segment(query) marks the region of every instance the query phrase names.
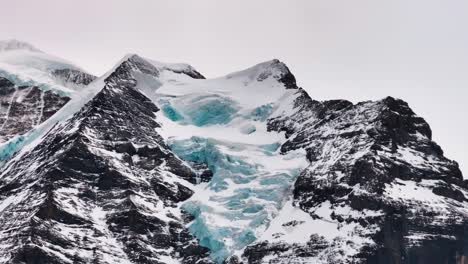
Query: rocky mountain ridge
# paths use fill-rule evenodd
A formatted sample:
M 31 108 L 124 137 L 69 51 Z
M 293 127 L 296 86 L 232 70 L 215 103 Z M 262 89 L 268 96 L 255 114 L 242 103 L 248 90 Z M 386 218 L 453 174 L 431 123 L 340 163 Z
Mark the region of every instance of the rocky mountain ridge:
M 468 188 L 456 163 L 444 157 L 442 149 L 433 141 L 430 126 L 403 101 L 389 97 L 379 101 L 354 104 L 344 100 L 318 102 L 297 86 L 295 78 L 284 63 L 274 60 L 217 79 L 206 79 L 190 65 L 161 63 L 129 54 L 111 72 L 97 79 L 71 70 L 61 70 L 59 76 L 94 88 L 88 99 L 75 98 L 73 104 L 53 104 L 56 110 L 50 111 L 43 117 L 30 117 L 35 121 L 19 132 L 0 129 L 6 135 L 20 134 L 33 129 L 40 123 L 49 122 L 51 128 L 37 134 L 35 140 L 14 150 L 0 169 L 0 263 L 385 263 L 461 263 L 462 256 L 467 255 Z M 0 81 L 0 89 L 9 102 L 18 102 L 11 98 L 15 84 L 5 75 Z M 43 91 L 39 97 L 63 96 L 32 87 L 22 103 L 37 109 L 33 90 Z M 47 119 L 59 109 L 63 118 Z

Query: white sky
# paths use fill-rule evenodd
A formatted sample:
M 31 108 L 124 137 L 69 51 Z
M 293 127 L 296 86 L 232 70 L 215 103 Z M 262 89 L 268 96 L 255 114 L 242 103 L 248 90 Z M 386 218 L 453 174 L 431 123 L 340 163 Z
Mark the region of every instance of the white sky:
M 127 53 L 135 53 L 161 61 L 190 63 L 207 77 L 219 76 L 277 57 L 288 65 L 302 86 L 316 99 L 342 98 L 354 101 L 376 99 L 389 95 L 401 98 L 409 102 L 413 109 L 430 123 L 434 133 L 434 138 L 444 149 L 448 157 L 458 161 L 468 175 L 468 137 L 464 135 L 468 129 L 468 120 L 465 116 L 468 106 L 468 1 L 464 0 L 282 0 L 238 0 L 234 1 L 210 0 L 132 0 L 42 0 L 1 0 L 0 39 L 14 38 L 26 41 L 47 52 L 67 59 L 95 74 L 102 74 Z

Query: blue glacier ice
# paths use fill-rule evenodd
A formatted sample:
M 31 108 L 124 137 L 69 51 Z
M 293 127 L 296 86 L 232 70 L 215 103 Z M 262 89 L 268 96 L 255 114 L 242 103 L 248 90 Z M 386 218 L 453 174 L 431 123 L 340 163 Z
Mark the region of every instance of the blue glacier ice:
M 179 126 L 173 126 L 181 131 L 167 136 L 168 144 L 176 155 L 190 164 L 197 163 L 205 164 L 213 173 L 212 179 L 207 183 L 200 183 L 194 186 L 195 190 L 194 195 L 182 204 L 181 208 L 193 217 L 193 221 L 189 224 L 189 230 L 199 241 L 201 245 L 210 249 L 212 259 L 219 263 L 236 254 L 259 238 L 279 211 L 291 193 L 291 187 L 302 169 L 306 166 L 305 155 L 291 152 L 283 156 L 279 151 L 283 138 L 279 135 L 273 135 L 266 131 L 266 121 L 271 115 L 274 109 L 273 103 L 255 105 L 238 103 L 227 93 L 205 92 L 202 86 L 198 91 L 180 95 L 163 95 L 157 102 L 166 118 L 164 122 L 177 122 Z M 192 131 L 190 126 L 198 126 Z M 185 137 L 192 134 L 190 138 Z
M 25 142 L 25 137 L 23 136 L 17 136 L 4 143 L 0 144 L 0 165 L 1 165 L 9 159 L 18 151 L 24 146 Z
M 227 186 L 226 178 L 237 184 L 248 183 L 251 175 L 255 174 L 257 171 L 257 166 L 246 162 L 239 157 L 223 154 L 218 148 L 219 141 L 213 139 L 209 139 L 197 137 L 193 137 L 190 139 L 170 142 L 170 145 L 174 153 L 185 160 L 197 163 L 205 163 L 214 175 L 212 179 L 209 183 L 210 188 L 215 191 L 218 192 L 226 190 Z M 231 144 L 230 148 L 235 148 L 237 147 Z
M 268 118 L 271 114 L 273 110 L 273 104 L 267 104 L 260 106 L 252 110 L 249 116 L 252 119 L 256 121 L 264 121 L 268 119 Z
M 175 109 L 170 105 L 164 105 L 162 108 L 162 110 L 165 116 L 171 120 L 174 121 L 179 121 L 183 120 L 183 116 Z
M 69 91 L 65 91 L 53 86 L 48 84 L 40 83 L 30 79 L 29 80 L 25 80 L 19 77 L 18 75 L 10 73 L 1 69 L 0 70 L 0 76 L 6 78 L 12 82 L 17 86 L 35 86 L 44 91 L 46 91 L 50 90 L 57 94 L 58 95 L 64 97 L 64 96 L 69 97 L 72 95 Z
M 227 124 L 235 117 L 239 109 L 236 102 L 229 98 L 217 95 L 208 94 L 191 94 L 174 99 L 169 102 L 170 106 L 164 106 L 168 108 L 163 111 L 168 118 L 174 121 L 184 120 L 188 124 L 192 124 L 199 127 L 220 124 Z M 177 120 L 173 120 L 175 113 Z
M 228 257 L 255 241 L 259 230 L 267 226 L 269 222 L 276 214 L 289 194 L 292 186 L 302 166 L 270 169 L 268 166 L 283 158 L 278 152 L 279 144 L 253 145 L 238 143 L 233 143 L 207 138 L 193 137 L 189 139 L 168 141 L 171 148 L 179 157 L 187 161 L 206 164 L 213 172 L 213 177 L 211 181 L 196 192 L 194 196 L 181 206 L 185 211 L 194 216 L 194 220 L 188 228 L 199 240 L 202 245 L 211 249 L 211 257 L 218 263 L 221 263 Z
M 17 153 L 25 146 L 34 142 L 34 141 L 42 136 L 44 132 L 47 132 L 47 127 L 37 127 L 24 134 L 16 136 L 3 143 L 0 144 L 0 167 L 2 166 Z

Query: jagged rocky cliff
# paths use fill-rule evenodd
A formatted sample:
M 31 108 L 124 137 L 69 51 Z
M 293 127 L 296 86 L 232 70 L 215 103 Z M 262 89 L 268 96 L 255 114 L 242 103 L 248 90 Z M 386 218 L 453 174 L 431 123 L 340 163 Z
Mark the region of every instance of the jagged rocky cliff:
M 66 96 L 60 96 L 50 91 L 44 91 L 35 86 L 17 86 L 12 82 L 6 78 L 0 77 L 0 89 L 1 119 L 0 142 L 3 143 L 16 136 L 21 135 L 28 131 L 35 126 L 40 124 L 47 119 L 68 102 L 70 98 Z
M 459 263 L 462 256 L 467 254 L 468 189 L 456 162 L 447 159 L 438 145 L 433 142 L 429 125 L 414 113 L 405 102 L 389 97 L 379 101 L 354 104 L 343 100 L 321 102 L 314 100 L 296 84 L 295 78 L 285 64 L 275 59 L 217 79 L 206 79 L 190 65 L 161 63 L 129 54 L 108 73 L 97 79 L 68 70 L 60 70 L 58 76 L 88 86 L 72 90 L 87 96 L 70 96 L 70 103 L 54 104 L 60 111 L 50 118 L 51 113 L 36 119 L 27 128 L 26 143 L 14 149 L 0 172 L 0 263 L 389 263 Z M 37 89 L 43 98 L 49 96 L 61 101 L 62 95 L 32 87 L 21 105 L 36 109 L 33 90 Z M 9 97 L 20 90 L 5 76 L 0 82 L 0 90 L 8 102 L 18 102 Z M 1 129 L 0 133 L 14 134 Z
M 312 216 L 304 221 L 303 214 L 298 213 L 296 220 L 293 213 L 275 223 L 267 239 L 248 247 L 244 254 L 250 263 L 259 263 L 267 259 L 287 263 L 293 260 L 309 263 L 457 263 L 457 257 L 466 253 L 467 189 L 457 163 L 445 158 L 440 147 L 431 140 L 431 129 L 423 119 L 415 115 L 405 102 L 389 97 L 377 102 L 365 102 L 354 105 L 346 101 L 317 102 L 311 99 L 300 89 L 294 102 L 297 111 L 287 119 L 282 117 L 270 120 L 269 125 L 270 130 L 286 130 L 289 137 L 280 150 L 286 152 L 298 148 L 305 148 L 310 164 L 300 175 L 294 185 L 292 205 Z M 283 241 L 282 237 L 296 229 L 310 237 L 293 241 Z

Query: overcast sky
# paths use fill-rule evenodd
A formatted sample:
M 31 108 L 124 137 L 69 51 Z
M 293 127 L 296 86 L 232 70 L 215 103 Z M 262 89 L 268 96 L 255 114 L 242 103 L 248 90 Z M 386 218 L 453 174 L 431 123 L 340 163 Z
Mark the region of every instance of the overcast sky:
M 136 53 L 149 58 L 170 62 L 188 62 L 208 77 L 220 76 L 276 57 L 288 65 L 302 86 L 316 99 L 343 98 L 354 101 L 376 99 L 391 95 L 408 101 L 414 110 L 431 124 L 435 139 L 443 148 L 449 158 L 458 160 L 464 172 L 468 174 L 467 136 L 468 120 L 465 115 L 468 111 L 468 0 L 289 0 L 242 0 L 230 1 L 214 0 L 168 1 L 152 0 L 44 0 L 21 0 L 7 1 L 1 0 L 0 39 L 14 38 L 26 41 L 47 52 L 68 59 L 92 73 L 102 74 L 127 53 Z

